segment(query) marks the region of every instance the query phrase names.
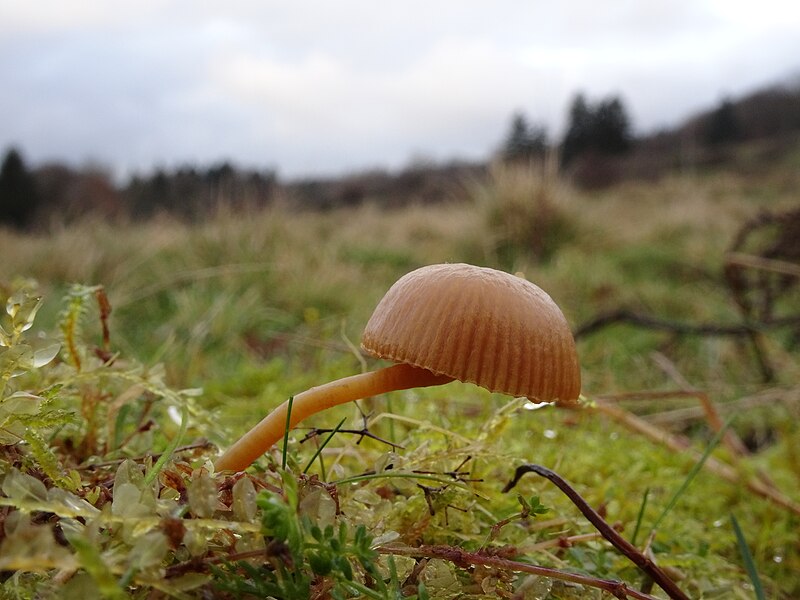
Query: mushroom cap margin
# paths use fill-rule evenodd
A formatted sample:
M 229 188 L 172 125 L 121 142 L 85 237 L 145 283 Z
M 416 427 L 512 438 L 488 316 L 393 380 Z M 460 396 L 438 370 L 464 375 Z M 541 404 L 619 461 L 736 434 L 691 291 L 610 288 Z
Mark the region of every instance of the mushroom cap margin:
M 580 369 L 574 340 L 566 318 L 548 294 L 526 279 L 490 268 L 457 263 L 429 265 L 404 275 L 391 287 L 377 306 L 362 335 L 362 348 L 372 356 L 413 365 L 497 392 L 548 402 L 574 403 L 580 394 Z

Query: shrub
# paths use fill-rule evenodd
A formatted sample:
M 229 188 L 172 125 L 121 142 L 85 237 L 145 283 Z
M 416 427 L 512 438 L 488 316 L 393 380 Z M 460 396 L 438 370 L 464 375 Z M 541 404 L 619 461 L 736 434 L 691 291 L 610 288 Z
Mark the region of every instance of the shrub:
M 475 196 L 484 213 L 490 237 L 489 254 L 505 269 L 512 270 L 520 259 L 531 259 L 537 262 L 549 261 L 564 244 L 576 237 L 576 226 L 564 208 L 564 191 L 557 174 L 557 167 L 554 160 L 548 159 L 542 163 L 525 166 L 497 164 L 492 167 L 489 182 L 478 188 Z

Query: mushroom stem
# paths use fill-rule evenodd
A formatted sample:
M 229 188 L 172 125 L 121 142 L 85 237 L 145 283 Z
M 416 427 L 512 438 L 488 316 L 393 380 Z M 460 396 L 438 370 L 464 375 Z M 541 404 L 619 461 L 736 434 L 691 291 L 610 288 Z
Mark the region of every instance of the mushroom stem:
M 439 385 L 451 382 L 453 378 L 407 364 L 397 364 L 374 371 L 347 377 L 312 388 L 293 397 L 289 427 L 293 427 L 308 416 L 340 404 L 392 391 Z M 284 436 L 288 406 L 288 400 L 276 408 L 230 447 L 216 462 L 215 467 L 217 471 L 229 470 L 242 471 Z

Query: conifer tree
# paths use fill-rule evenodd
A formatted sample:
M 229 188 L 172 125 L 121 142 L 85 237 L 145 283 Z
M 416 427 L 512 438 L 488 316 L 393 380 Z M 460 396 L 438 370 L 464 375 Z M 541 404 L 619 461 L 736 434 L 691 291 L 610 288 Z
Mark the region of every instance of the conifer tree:
M 30 226 L 39 202 L 38 195 L 34 180 L 25 165 L 21 155 L 16 149 L 12 148 L 7 153 L 0 168 L 0 222 L 22 229 Z

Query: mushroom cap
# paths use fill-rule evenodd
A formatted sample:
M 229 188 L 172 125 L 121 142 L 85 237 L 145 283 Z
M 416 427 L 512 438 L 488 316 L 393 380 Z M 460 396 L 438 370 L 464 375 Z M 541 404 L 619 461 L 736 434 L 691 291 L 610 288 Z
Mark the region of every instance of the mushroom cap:
M 580 392 L 580 369 L 573 336 L 564 315 L 549 295 L 532 283 L 520 277 L 489 268 L 463 264 L 436 264 L 420 268 L 405 275 L 392 286 L 379 303 L 367 324 L 362 337 L 362 348 L 372 356 L 412 365 L 509 395 L 549 402 L 574 403 Z

